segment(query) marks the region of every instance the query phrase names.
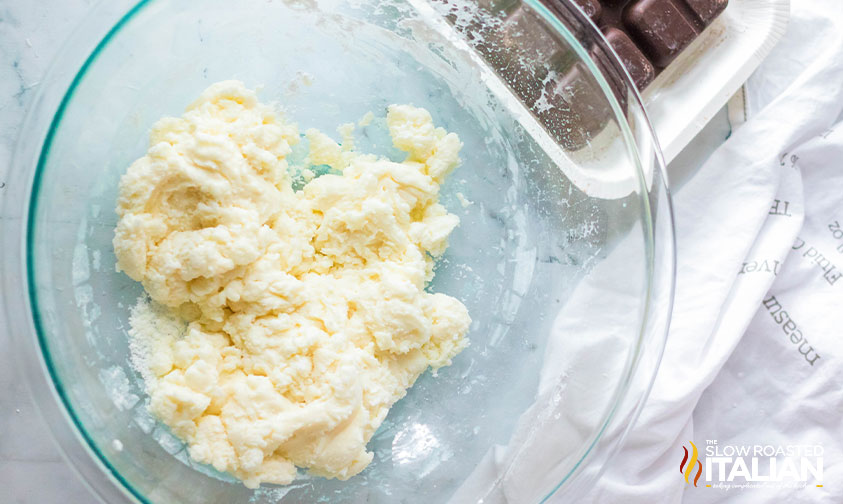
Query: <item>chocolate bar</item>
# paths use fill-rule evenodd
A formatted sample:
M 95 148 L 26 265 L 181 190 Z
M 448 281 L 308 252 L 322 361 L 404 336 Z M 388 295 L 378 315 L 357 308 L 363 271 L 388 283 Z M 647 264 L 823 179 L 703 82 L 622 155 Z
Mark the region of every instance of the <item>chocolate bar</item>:
M 445 0 L 434 0 L 443 10 L 443 15 L 458 29 L 512 90 L 531 110 L 548 131 L 566 150 L 575 151 L 584 147 L 613 120 L 614 112 L 593 75 L 579 57 L 541 17 L 535 10 L 518 0 L 476 0 L 480 14 L 466 16 L 463 5 Z M 541 0 L 580 41 L 588 47 L 593 59 L 608 81 L 622 110 L 626 108 L 628 97 L 626 85 L 605 52 L 592 43 L 592 38 L 573 15 L 572 9 L 578 6 L 600 29 L 639 89 L 643 90 L 661 71 L 725 9 L 728 0 Z
M 574 2 L 601 30 L 639 90 L 643 90 L 726 8 L 728 0 L 541 0 L 558 14 L 565 9 L 554 8 L 554 2 Z M 578 62 L 562 71 L 557 79 L 546 84 L 544 98 L 554 106 L 536 114 L 554 138 L 567 150 L 574 151 L 583 147 L 612 120 L 613 113 L 582 63 Z M 608 79 L 623 110 L 626 106 L 627 94 L 623 82 L 616 81 L 618 73 L 610 70 L 612 65 L 604 53 L 595 47 L 590 51 L 594 60 Z M 510 19 L 517 11 L 507 14 Z
M 726 8 L 728 0 L 573 0 L 592 21 L 600 27 L 606 38 L 621 60 L 638 88 L 642 90 L 683 50 Z M 549 3 L 569 0 L 544 0 Z

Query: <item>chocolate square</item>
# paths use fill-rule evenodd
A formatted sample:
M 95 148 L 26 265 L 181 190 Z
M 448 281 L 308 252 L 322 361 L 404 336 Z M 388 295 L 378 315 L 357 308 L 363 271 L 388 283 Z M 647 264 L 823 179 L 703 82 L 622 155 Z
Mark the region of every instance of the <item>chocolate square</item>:
M 604 30 L 604 34 L 607 40 L 617 54 L 629 73 L 638 89 L 644 89 L 655 77 L 655 69 L 653 65 L 628 36 L 624 32 L 617 28 L 613 27 L 609 27 Z
M 581 9 L 593 22 L 597 23 L 602 13 L 602 6 L 598 0 L 573 0 Z
M 692 20 L 687 18 L 680 8 L 676 5 L 675 0 L 638 0 L 626 8 L 623 17 L 624 23 L 631 33 L 648 51 L 654 64 L 663 67 L 667 66 L 699 33 Z
M 712 22 L 727 6 L 728 0 L 685 0 L 685 1 L 701 23 L 706 26 Z

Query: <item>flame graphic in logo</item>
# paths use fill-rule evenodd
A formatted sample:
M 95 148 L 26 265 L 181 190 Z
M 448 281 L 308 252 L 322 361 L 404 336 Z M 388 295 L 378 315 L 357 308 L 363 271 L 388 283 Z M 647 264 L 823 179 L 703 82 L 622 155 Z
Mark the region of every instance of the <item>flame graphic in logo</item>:
M 683 445 L 684 456 L 680 464 L 680 473 L 683 473 L 685 481 L 689 484 L 691 483 L 689 479 L 696 464 L 696 475 L 693 480 L 693 483 L 696 488 L 699 479 L 702 473 L 702 468 L 701 463 L 698 459 L 698 451 L 696 445 L 690 441 L 689 442 L 692 447 L 692 450 L 689 461 L 689 450 Z

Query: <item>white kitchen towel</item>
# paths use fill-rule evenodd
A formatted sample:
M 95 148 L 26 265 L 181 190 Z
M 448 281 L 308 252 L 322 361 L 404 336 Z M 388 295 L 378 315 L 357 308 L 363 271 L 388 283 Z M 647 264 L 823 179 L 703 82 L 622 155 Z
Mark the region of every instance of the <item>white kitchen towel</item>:
M 839 0 L 795 0 L 788 33 L 746 85 L 749 118 L 709 159 L 694 177 L 674 194 L 678 255 L 675 307 L 663 361 L 646 407 L 620 455 L 613 460 L 587 501 L 605 503 L 737 502 L 742 503 L 843 503 L 843 246 L 843 3 Z M 693 464 L 693 446 L 697 447 L 699 464 Z

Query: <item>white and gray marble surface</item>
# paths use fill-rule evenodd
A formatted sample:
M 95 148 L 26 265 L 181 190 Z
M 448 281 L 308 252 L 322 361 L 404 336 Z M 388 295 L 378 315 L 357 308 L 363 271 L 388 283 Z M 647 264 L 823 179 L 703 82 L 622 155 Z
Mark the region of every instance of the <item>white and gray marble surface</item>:
M 89 503 L 95 501 L 82 482 L 63 459 L 29 396 L 28 391 L 13 362 L 9 339 L 2 329 L 6 327 L 4 316 L 0 310 L 0 502 L 19 504 Z M 0 5 L 0 187 L 0 199 L 13 188 L 6 185 L 12 154 L 28 104 L 59 47 L 95 3 L 91 0 L 1 0 Z
M 46 504 L 95 502 L 94 498 L 60 454 L 30 397 L 23 379 L 17 373 L 8 337 L 2 330 L 6 325 L 0 309 L 0 501 L 5 504 Z M 92 0 L 1 0 L 0 5 L 0 198 L 13 188 L 5 185 L 17 136 L 25 133 L 20 130 L 27 107 L 59 47 L 86 15 L 96 2 Z M 674 184 L 681 184 L 728 135 L 729 126 L 725 111 L 720 112 L 694 142 L 670 166 Z

